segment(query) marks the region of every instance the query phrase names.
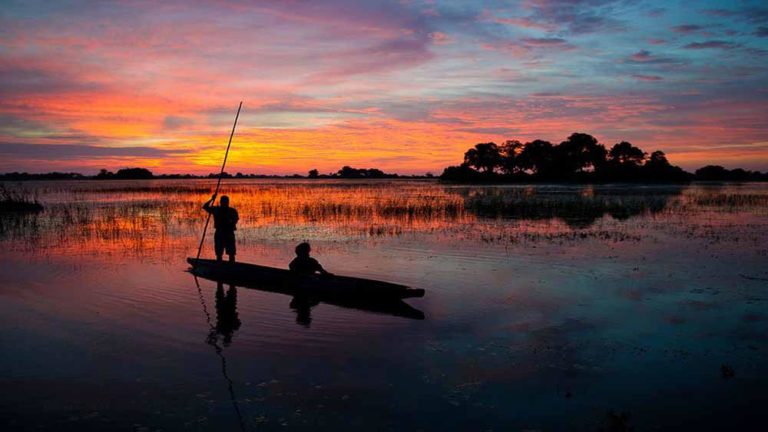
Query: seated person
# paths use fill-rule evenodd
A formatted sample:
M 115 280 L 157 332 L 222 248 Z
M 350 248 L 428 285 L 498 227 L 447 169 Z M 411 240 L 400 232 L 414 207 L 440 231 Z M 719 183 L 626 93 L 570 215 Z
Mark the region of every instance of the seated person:
M 318 261 L 310 257 L 311 248 L 309 243 L 303 242 L 296 246 L 295 250 L 296 256 L 289 265 L 289 269 L 293 272 L 304 275 L 311 275 L 317 273 L 325 275 L 332 275 L 328 272 L 320 265 Z

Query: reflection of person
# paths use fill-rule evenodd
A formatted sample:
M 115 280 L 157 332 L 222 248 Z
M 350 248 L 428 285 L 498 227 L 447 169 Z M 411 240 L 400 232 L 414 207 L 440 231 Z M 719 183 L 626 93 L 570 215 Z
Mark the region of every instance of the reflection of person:
M 317 273 L 328 275 L 332 274 L 328 272 L 320 265 L 318 261 L 310 257 L 311 247 L 309 243 L 303 242 L 296 246 L 295 250 L 296 256 L 289 265 L 289 269 L 293 272 L 304 275 L 311 275 Z
M 240 328 L 241 322 L 239 319 L 237 311 L 237 291 L 235 285 L 230 285 L 225 294 L 222 282 L 218 282 L 215 298 L 216 316 L 216 332 L 223 337 L 223 343 L 226 347 L 231 343 L 234 332 Z
M 305 327 L 309 328 L 312 320 L 311 315 L 311 308 L 319 304 L 319 301 L 311 299 L 308 297 L 303 295 L 299 295 L 292 298 L 289 307 L 296 312 L 296 323 Z
M 229 197 L 225 195 L 221 197 L 219 206 L 212 206 L 216 198 L 215 193 L 210 200 L 204 204 L 202 208 L 213 216 L 215 232 L 214 235 L 214 244 L 217 261 L 222 261 L 223 252 L 226 250 L 230 262 L 234 262 L 236 251 L 235 235 L 236 225 L 239 219 L 237 210 L 229 206 Z

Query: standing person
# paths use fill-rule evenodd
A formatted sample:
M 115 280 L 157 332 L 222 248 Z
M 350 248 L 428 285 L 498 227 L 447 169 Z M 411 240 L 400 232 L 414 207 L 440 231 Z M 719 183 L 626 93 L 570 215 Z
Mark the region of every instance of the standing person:
M 223 252 L 226 251 L 229 258 L 229 262 L 235 262 L 236 249 L 235 234 L 236 227 L 239 217 L 237 210 L 229 205 L 229 197 L 225 195 L 221 196 L 219 206 L 213 206 L 217 195 L 215 193 L 210 200 L 204 204 L 202 208 L 213 216 L 215 232 L 214 235 L 214 244 L 216 257 L 218 262 L 222 261 Z

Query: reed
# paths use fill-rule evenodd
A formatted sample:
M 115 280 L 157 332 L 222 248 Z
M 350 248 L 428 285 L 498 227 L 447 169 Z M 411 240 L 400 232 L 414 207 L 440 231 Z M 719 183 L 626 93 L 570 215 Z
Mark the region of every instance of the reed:
M 41 212 L 43 208 L 36 196 L 25 190 L 21 189 L 15 190 L 11 190 L 0 184 L 0 212 L 25 213 L 34 213 Z

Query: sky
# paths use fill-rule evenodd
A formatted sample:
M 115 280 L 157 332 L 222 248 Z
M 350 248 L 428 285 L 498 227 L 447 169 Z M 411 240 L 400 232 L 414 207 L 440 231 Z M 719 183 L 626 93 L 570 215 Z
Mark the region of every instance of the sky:
M 85 173 L 139 166 L 161 173 L 211 173 L 219 169 L 238 103 L 244 102 L 226 171 L 269 174 L 305 173 L 310 169 L 333 173 L 344 164 L 406 174 L 440 173 L 444 167 L 461 163 L 465 150 L 478 142 L 543 139 L 558 143 L 574 132 L 591 133 L 608 147 L 624 139 L 647 151 L 664 150 L 671 162 L 691 170 L 710 163 L 768 171 L 768 5 L 764 1 L 486 0 L 454 1 L 403 0 L 399 1 L 318 0 L 272 1 L 70 1 L 0 0 L 0 171 L 75 171 Z

